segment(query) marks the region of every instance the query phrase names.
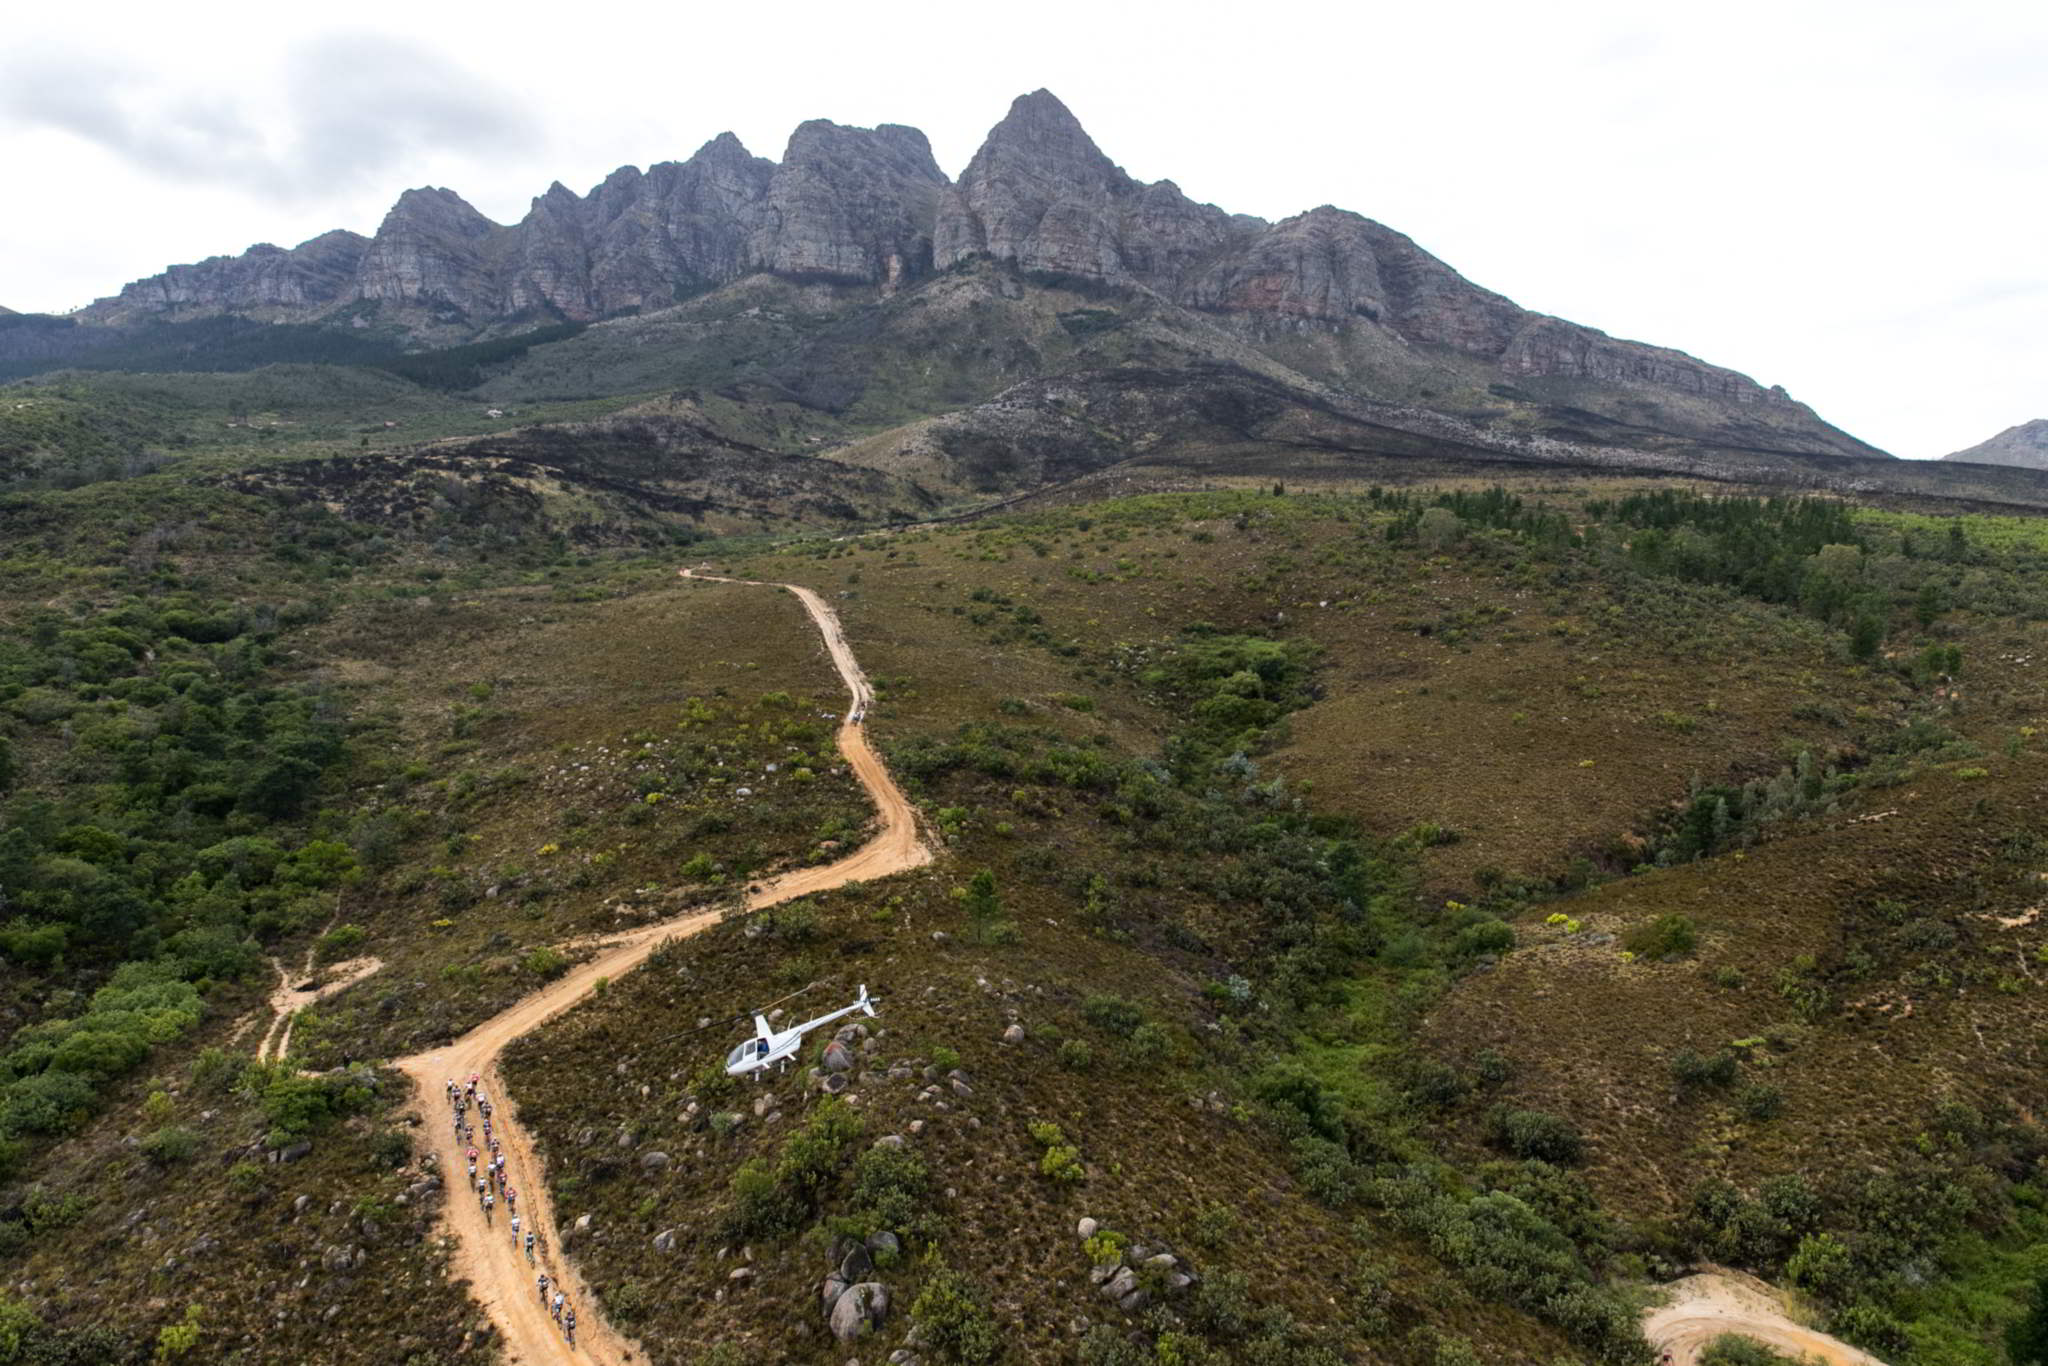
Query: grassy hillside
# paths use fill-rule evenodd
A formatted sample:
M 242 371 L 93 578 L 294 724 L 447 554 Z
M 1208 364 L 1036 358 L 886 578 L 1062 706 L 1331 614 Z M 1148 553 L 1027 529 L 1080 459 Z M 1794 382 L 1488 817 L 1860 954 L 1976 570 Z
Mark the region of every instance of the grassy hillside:
M 879 693 L 872 724 L 945 852 L 929 869 L 728 923 L 663 953 L 515 1048 L 509 1079 L 566 1217 L 593 1216 L 574 1249 L 614 1319 L 672 1362 L 879 1359 L 918 1327 L 927 1361 L 1223 1362 L 1633 1360 L 1643 1288 L 1709 1257 L 1795 1284 L 1836 1330 L 1901 1363 L 1989 1363 L 2038 1261 L 2042 1140 L 2032 1114 L 2044 1035 L 2039 658 L 2045 561 L 2037 521 L 1698 496 L 1691 488 L 1543 475 L 1514 483 L 1309 495 L 1250 490 L 1145 495 L 842 539 L 693 543 L 690 558 L 828 593 Z M 0 1228 L 20 1269 L 3 1310 L 49 1360 L 142 1360 L 199 1305 L 193 1359 L 469 1362 L 493 1350 L 423 1234 L 436 1200 L 380 1061 L 451 1036 L 569 964 L 584 936 L 725 896 L 769 868 L 827 859 L 860 838 L 869 813 L 829 746 L 838 686 L 793 600 L 767 590 L 676 581 L 676 555 L 577 543 L 550 501 L 444 499 L 421 517 L 356 494 L 307 495 L 366 454 L 308 448 L 263 463 L 171 468 L 6 498 L 0 689 L 7 1174 Z M 833 1097 L 811 1079 L 822 1038 L 787 1076 L 738 1086 L 715 1067 L 759 1004 L 804 1017 L 864 982 L 883 1002 Z M 293 1038 L 304 1079 L 249 1062 L 277 967 L 368 954 L 385 968 L 302 1016 Z M 876 1342 L 836 1344 L 817 1305 L 835 1239 L 880 1233 L 892 1307 Z M 602 428 L 494 454 L 656 487 L 678 477 L 639 445 L 609 454 Z M 756 411 L 746 456 L 770 471 L 823 432 Z M 1107 1300 L 1090 1274 L 1136 1249 L 1177 1259 L 1135 1271 L 1143 1299 Z M 738 446 L 742 418 L 686 399 L 657 418 Z M 698 535 L 771 523 L 689 524 L 640 499 L 634 525 Z

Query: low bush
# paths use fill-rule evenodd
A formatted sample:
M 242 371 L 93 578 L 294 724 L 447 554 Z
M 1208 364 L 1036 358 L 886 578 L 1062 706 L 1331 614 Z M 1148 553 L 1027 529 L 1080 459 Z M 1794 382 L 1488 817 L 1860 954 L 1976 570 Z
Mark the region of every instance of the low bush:
M 911 1317 L 922 1336 L 924 1346 L 938 1361 L 964 1366 L 977 1366 L 997 1360 L 1003 1342 L 984 1293 L 962 1274 L 942 1265 L 930 1275 L 911 1306 Z
M 1684 957 L 1696 951 L 1698 944 L 1698 926 L 1684 914 L 1667 914 L 1630 930 L 1623 938 L 1623 947 L 1643 959 L 1660 960 Z
M 1577 1130 L 1564 1118 L 1542 1111 L 1501 1108 L 1492 1113 L 1490 1125 L 1493 1141 L 1519 1157 L 1539 1160 L 1561 1166 L 1575 1166 L 1584 1159 L 1584 1142 Z

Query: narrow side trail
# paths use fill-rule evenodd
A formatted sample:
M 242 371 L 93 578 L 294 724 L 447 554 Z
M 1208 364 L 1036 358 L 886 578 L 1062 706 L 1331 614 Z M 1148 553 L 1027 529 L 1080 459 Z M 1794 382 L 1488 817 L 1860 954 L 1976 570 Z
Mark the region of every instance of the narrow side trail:
M 1731 1333 L 1750 1338 L 1794 1359 L 1812 1358 L 1829 1366 L 1885 1366 L 1881 1361 L 1840 1340 L 1797 1323 L 1787 1316 L 1780 1298 L 1765 1283 L 1738 1273 L 1711 1271 L 1687 1277 L 1669 1284 L 1670 1300 L 1644 1314 L 1642 1332 L 1655 1351 L 1669 1353 L 1673 1366 L 1696 1366 L 1705 1347 L 1717 1337 Z
M 505 1363 L 578 1362 L 607 1366 L 646 1360 L 644 1351 L 604 1322 L 585 1280 L 558 1250 L 557 1224 L 540 1161 L 501 1084 L 498 1063 L 505 1046 L 585 998 L 599 981 L 630 971 L 667 941 L 689 937 L 719 922 L 720 911 L 699 911 L 601 940 L 594 957 L 443 1047 L 399 1060 L 395 1065 L 408 1076 L 448 1178 L 443 1222 L 455 1241 L 451 1272 L 470 1281 L 475 1295 L 503 1336 Z M 803 602 L 853 700 L 837 734 L 838 747 L 878 810 L 878 831 L 865 845 L 831 864 L 792 871 L 759 885 L 745 900 L 749 911 L 928 864 L 933 856 L 918 834 L 914 810 L 866 738 L 863 721 L 873 695 L 831 607 L 817 593 L 796 584 L 755 584 L 789 590 Z M 472 1186 L 465 1191 L 467 1140 L 457 1140 L 444 1088 L 449 1080 L 464 1083 L 475 1074 L 494 1104 L 493 1132 L 501 1144 L 523 1229 L 537 1230 L 539 1247 L 532 1262 L 513 1242 L 505 1207 L 486 1215 Z M 538 1292 L 537 1276 L 544 1271 L 579 1313 L 577 1344 L 569 1348 Z M 719 578 L 684 569 L 683 578 L 748 584 L 754 581 Z M 482 1129 L 471 1107 L 476 1147 L 484 1148 Z
M 267 1062 L 281 1059 L 288 1054 L 292 1031 L 299 1011 L 341 991 L 381 969 L 382 961 L 374 957 L 362 957 L 335 965 L 325 980 L 302 987 L 293 985 L 294 978 L 273 958 L 280 980 L 270 999 L 272 1021 L 259 1045 L 257 1060 Z M 309 950 L 306 969 L 297 977 L 304 982 L 314 979 L 313 951 Z

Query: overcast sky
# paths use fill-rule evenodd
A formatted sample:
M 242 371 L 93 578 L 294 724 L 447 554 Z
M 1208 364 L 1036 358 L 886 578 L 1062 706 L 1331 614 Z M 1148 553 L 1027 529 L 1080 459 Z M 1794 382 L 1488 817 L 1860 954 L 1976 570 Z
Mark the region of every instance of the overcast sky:
M 1731 366 L 1786 388 L 1840 426 L 1901 456 L 1941 455 L 2048 412 L 2048 10 L 2042 0 L 1729 0 L 1686 6 L 1575 0 L 1374 5 L 1040 3 L 1013 7 L 780 3 L 760 6 L 496 4 L 486 9 L 366 0 L 346 9 L 209 2 L 196 6 L 43 6 L 12 16 L 0 64 L 0 157 L 11 190 L 0 220 L 0 305 L 61 312 L 163 267 L 268 241 L 288 246 L 334 226 L 369 233 L 402 188 L 446 184 L 500 222 L 515 220 L 555 178 L 582 193 L 618 165 L 681 158 L 724 129 L 771 158 L 803 118 L 922 127 L 947 173 L 956 174 L 1014 95 L 1044 85 L 1063 97 L 1108 154 L 1141 179 L 1172 178 L 1193 197 L 1273 219 L 1331 202 L 1399 228 L 1470 278 L 1530 307 Z

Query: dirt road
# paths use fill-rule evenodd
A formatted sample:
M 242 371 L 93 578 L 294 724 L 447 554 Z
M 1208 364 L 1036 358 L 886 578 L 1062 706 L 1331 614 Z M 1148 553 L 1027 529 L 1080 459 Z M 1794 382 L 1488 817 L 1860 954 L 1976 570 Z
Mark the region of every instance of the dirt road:
M 1835 1338 L 1796 1323 L 1786 1315 L 1782 1301 L 1767 1284 L 1738 1272 L 1714 1271 L 1687 1277 L 1668 1285 L 1669 1301 L 1645 1313 L 1642 1327 L 1646 1339 L 1659 1354 L 1669 1353 L 1673 1366 L 1696 1366 L 1704 1347 L 1720 1335 L 1733 1333 L 1752 1339 L 1793 1358 L 1812 1358 L 1831 1366 L 1884 1366 L 1879 1360 Z
M 443 1224 L 454 1239 L 452 1273 L 465 1278 L 503 1337 L 506 1364 L 574 1361 L 609 1366 L 645 1360 L 643 1350 L 602 1322 L 595 1300 L 575 1266 L 562 1255 L 542 1165 L 500 1084 L 498 1061 L 507 1044 L 584 999 L 600 978 L 615 978 L 642 962 L 665 941 L 689 937 L 717 923 L 719 911 L 700 911 L 600 941 L 595 956 L 443 1048 L 397 1061 L 410 1080 L 449 1182 Z M 750 911 L 848 884 L 889 875 L 929 863 L 932 853 L 919 837 L 913 808 L 866 739 L 862 723 L 873 695 L 830 606 L 813 591 L 796 585 L 759 584 L 788 589 L 804 603 L 852 697 L 837 738 L 840 750 L 878 810 L 878 831 L 867 843 L 835 863 L 792 871 L 764 883 L 746 899 Z M 517 1193 L 522 1226 L 539 1230 L 542 1251 L 532 1263 L 513 1243 L 504 1206 L 487 1217 L 472 1188 L 465 1192 L 467 1141 L 457 1141 L 445 1092 L 447 1080 L 464 1081 L 476 1074 L 495 1105 L 494 1130 L 506 1157 L 507 1180 Z M 576 1348 L 570 1350 L 539 1296 L 536 1277 L 543 1270 L 561 1287 L 580 1316 Z M 684 578 L 710 579 L 685 569 Z

